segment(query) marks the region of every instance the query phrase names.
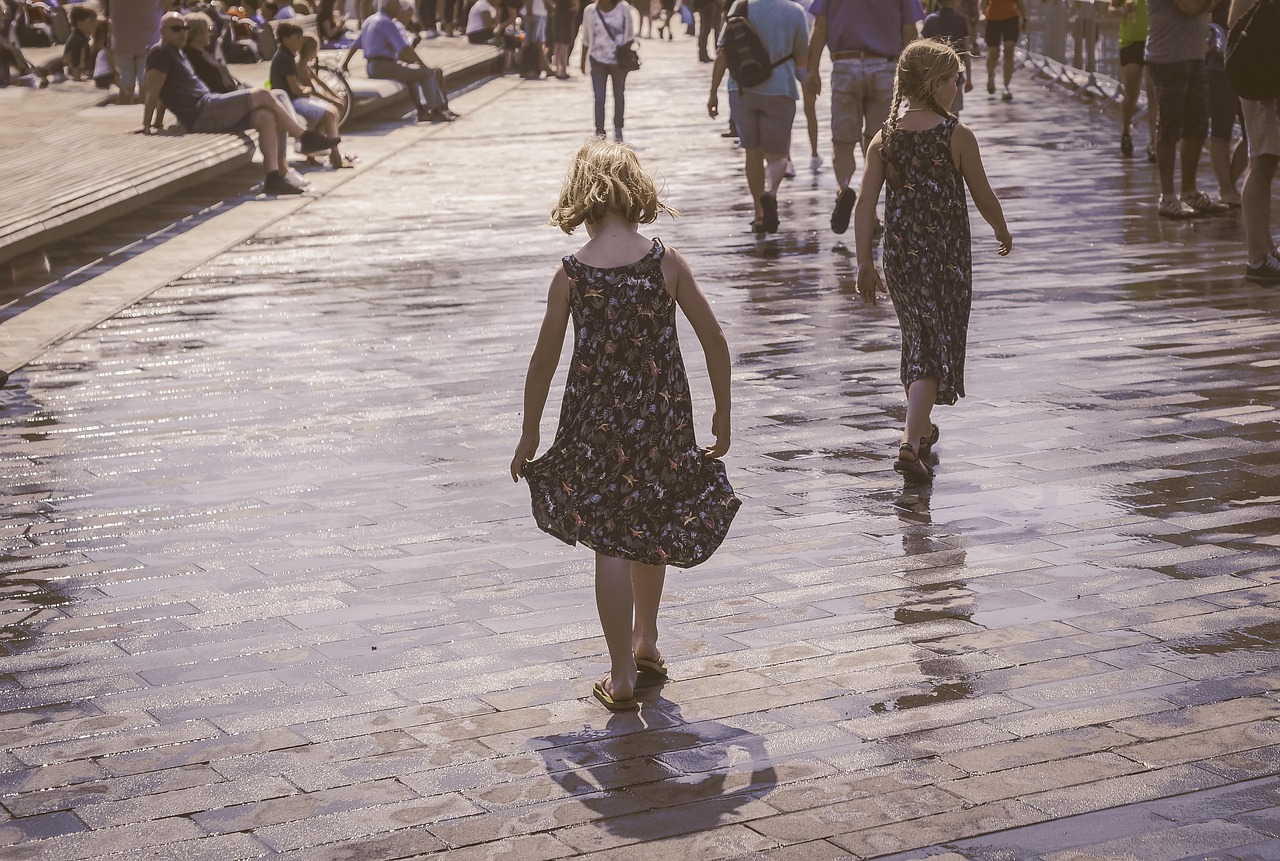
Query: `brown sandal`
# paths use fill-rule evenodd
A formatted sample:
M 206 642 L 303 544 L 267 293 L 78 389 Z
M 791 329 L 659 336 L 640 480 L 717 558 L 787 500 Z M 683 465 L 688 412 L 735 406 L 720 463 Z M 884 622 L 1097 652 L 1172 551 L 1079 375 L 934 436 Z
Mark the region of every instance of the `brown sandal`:
M 938 442 L 940 434 L 940 430 L 936 424 L 932 424 L 932 431 L 930 436 L 920 438 L 920 444 L 918 450 L 918 457 L 922 460 L 928 458 L 931 453 L 932 446 Z
M 908 483 L 923 484 L 931 483 L 933 478 L 933 471 L 929 466 L 921 461 L 915 450 L 909 443 L 901 443 L 898 458 L 894 464 L 894 470 L 903 476 Z

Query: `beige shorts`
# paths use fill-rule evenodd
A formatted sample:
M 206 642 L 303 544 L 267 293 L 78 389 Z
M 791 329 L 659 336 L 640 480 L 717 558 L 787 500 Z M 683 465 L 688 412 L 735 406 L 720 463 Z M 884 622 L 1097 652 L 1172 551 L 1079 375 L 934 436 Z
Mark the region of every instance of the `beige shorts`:
M 881 129 L 888 117 L 891 104 L 896 62 L 886 58 L 839 60 L 833 63 L 830 81 L 832 141 L 839 144 L 855 144 L 872 137 Z
M 1266 155 L 1280 157 L 1280 100 L 1260 101 L 1240 99 L 1248 142 L 1248 153 L 1250 158 Z

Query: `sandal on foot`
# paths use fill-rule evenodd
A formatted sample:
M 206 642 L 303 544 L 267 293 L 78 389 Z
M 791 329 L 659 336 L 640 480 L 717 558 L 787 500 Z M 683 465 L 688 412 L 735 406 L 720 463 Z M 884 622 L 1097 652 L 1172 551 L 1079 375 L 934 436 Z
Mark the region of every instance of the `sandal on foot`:
M 617 699 L 611 695 L 604 685 L 604 679 L 594 683 L 592 694 L 604 707 L 612 712 L 633 711 L 639 709 L 639 702 L 633 697 L 626 699 Z
M 920 438 L 920 444 L 918 450 L 918 456 L 921 460 L 927 458 L 931 453 L 932 446 L 938 442 L 940 434 L 940 430 L 936 424 L 932 424 L 932 431 L 930 436 Z
M 664 679 L 668 677 L 668 672 L 664 660 L 659 656 L 656 660 L 652 660 L 644 658 L 636 657 L 635 662 L 638 672 L 643 674 L 645 673 L 658 676 Z
M 894 470 L 903 476 L 908 483 L 925 484 L 932 483 L 933 473 L 929 466 L 923 463 L 909 443 L 901 443 L 898 458 L 894 464 Z

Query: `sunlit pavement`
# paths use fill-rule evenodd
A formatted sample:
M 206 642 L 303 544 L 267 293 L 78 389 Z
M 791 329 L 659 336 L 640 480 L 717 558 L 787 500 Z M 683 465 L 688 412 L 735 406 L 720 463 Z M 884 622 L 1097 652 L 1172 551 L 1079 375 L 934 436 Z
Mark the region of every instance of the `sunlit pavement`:
M 890 466 L 903 413 L 894 312 L 854 297 L 852 239 L 826 227 L 834 190 L 829 164 L 812 177 L 801 126 L 792 148 L 799 175 L 781 193 L 782 233 L 756 240 L 736 151 L 704 113 L 708 74 L 690 41 L 643 44 L 645 67 L 630 81 L 627 133 L 683 215 L 653 229 L 689 258 L 727 333 L 735 361 L 734 446 L 727 465 L 745 504 L 719 554 L 700 568 L 669 573 L 662 642 L 672 680 L 643 690 L 640 714 L 608 716 L 588 694 L 606 665 L 593 606 L 590 553 L 562 545 L 533 526 L 527 490 L 504 475 L 518 431 L 522 381 L 553 267 L 582 240 L 543 227 L 569 157 L 591 126 L 588 82 L 497 82 L 490 102 L 29 365 L 4 388 L 0 449 L 5 481 L 0 674 L 0 853 L 7 859 L 398 859 L 454 850 L 450 857 L 1041 859 L 1280 858 L 1280 616 L 1279 293 L 1244 284 L 1239 215 L 1179 225 L 1157 220 L 1152 166 L 1118 158 L 1114 118 L 1020 77 L 1011 106 L 971 93 L 967 110 L 1016 240 L 1005 260 L 977 215 L 967 399 L 935 413 L 942 430 L 935 486 L 906 489 Z M 710 431 L 709 391 L 696 339 L 682 329 L 700 431 Z M 542 434 L 552 436 L 557 389 Z

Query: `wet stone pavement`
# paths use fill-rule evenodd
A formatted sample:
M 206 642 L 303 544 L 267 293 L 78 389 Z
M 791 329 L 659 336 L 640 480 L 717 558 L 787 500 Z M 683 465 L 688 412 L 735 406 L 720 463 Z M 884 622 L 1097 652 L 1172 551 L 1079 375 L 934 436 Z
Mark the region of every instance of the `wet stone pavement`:
M 24 859 L 401 859 L 449 851 L 449 858 L 910 859 L 1280 859 L 1280 422 L 1280 294 L 1244 285 L 1238 216 L 1178 225 L 1156 221 L 1153 169 L 1114 154 L 1115 119 L 1022 78 L 1011 106 L 973 94 L 967 111 L 1016 238 L 1008 259 L 975 217 L 975 292 L 967 399 L 940 412 L 939 476 L 931 490 L 905 489 L 890 464 L 902 415 L 894 312 L 854 297 L 852 237 L 830 234 L 831 171 L 810 175 L 801 136 L 776 238 L 753 239 L 737 153 L 704 114 L 706 71 L 687 42 L 650 43 L 629 91 L 629 139 L 664 176 L 683 218 L 655 229 L 688 256 L 723 322 L 734 355 L 735 443 L 727 465 L 745 503 L 725 545 L 707 565 L 668 576 L 662 643 L 673 679 L 644 692 L 640 714 L 608 716 L 587 694 L 606 665 L 592 602 L 591 557 L 537 531 L 526 491 L 504 475 L 518 431 L 521 385 L 553 266 L 581 240 L 542 227 L 569 156 L 591 126 L 588 83 L 498 81 L 476 92 L 464 118 L 22 369 L 2 392 L 3 554 L 0 569 L 0 856 Z M 709 431 L 709 392 L 696 340 L 682 329 L 700 430 Z M 558 388 L 543 425 L 550 440 Z

